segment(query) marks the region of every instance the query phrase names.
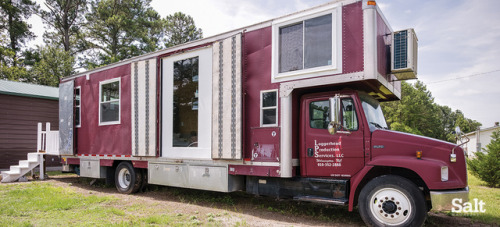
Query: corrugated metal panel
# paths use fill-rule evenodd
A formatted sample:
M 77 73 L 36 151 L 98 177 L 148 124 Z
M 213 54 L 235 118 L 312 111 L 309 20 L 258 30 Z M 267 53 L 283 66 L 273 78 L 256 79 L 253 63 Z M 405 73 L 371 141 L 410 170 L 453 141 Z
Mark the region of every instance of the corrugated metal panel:
M 74 119 L 73 121 L 74 113 L 74 81 L 68 81 L 70 82 L 61 83 L 60 86 L 59 119 L 59 134 L 60 132 L 59 150 L 60 154 L 69 155 L 74 155 Z
M 7 169 L 11 165 L 17 165 L 19 160 L 26 160 L 28 152 L 36 152 L 37 126 L 37 122 L 50 122 L 53 131 L 58 129 L 58 101 L 37 98 L 23 97 L 11 95 L 0 94 L 0 169 Z M 56 166 L 60 165 L 59 158 L 55 157 L 46 158 L 48 166 Z
M 5 94 L 21 96 L 41 98 L 46 99 L 50 99 L 59 100 L 59 89 L 55 87 L 52 87 L 32 84 L 17 82 L 4 80 L 0 80 L 0 93 Z

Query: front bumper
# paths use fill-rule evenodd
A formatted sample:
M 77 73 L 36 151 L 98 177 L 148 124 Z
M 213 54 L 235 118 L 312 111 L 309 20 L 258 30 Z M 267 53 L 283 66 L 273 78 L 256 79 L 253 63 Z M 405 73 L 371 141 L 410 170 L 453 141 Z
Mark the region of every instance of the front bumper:
M 461 199 L 461 203 L 467 202 L 469 199 L 469 187 L 466 187 L 466 188 L 458 190 L 440 191 L 430 191 L 430 195 L 432 204 L 432 210 L 439 211 L 450 211 L 452 208 L 452 203 L 454 199 Z

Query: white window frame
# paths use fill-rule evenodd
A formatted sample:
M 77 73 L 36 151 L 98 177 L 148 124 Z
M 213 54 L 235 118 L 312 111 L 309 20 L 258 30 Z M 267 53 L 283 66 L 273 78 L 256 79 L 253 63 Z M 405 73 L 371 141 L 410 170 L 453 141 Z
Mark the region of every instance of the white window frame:
M 82 123 L 81 120 L 81 108 L 82 104 L 81 106 L 82 99 L 81 86 L 77 86 L 76 88 L 75 86 L 75 90 L 79 90 L 79 91 L 80 98 L 79 105 L 75 105 L 75 108 L 78 108 L 79 112 L 79 118 L 78 120 L 79 124 L 77 125 L 75 125 L 75 127 L 80 128 Z M 76 101 L 76 96 L 75 99 Z
M 121 112 L 122 108 L 121 101 L 121 77 L 111 79 L 102 81 L 99 82 L 99 103 L 98 101 L 99 109 L 99 113 L 98 117 L 99 121 L 99 126 L 112 125 L 120 124 L 121 122 Z M 107 102 L 102 102 L 102 86 L 106 84 L 112 83 L 118 81 L 119 91 L 119 100 L 118 98 L 119 106 L 118 121 L 102 122 L 101 121 L 101 104 Z M 111 102 L 115 102 L 117 100 L 115 100 Z
M 273 83 L 322 76 L 342 73 L 342 7 L 341 3 L 328 5 L 327 7 L 322 7 L 278 19 L 273 21 L 272 28 L 272 75 L 271 82 Z M 332 54 L 331 65 L 317 67 L 292 71 L 280 73 L 279 70 L 279 32 L 280 28 L 289 26 L 301 22 L 305 22 L 305 20 L 316 18 L 328 14 L 332 14 Z M 305 36 L 305 29 L 303 34 Z
M 278 126 L 278 108 L 279 104 L 278 102 L 279 98 L 278 95 L 278 91 L 277 89 L 274 89 L 270 90 L 264 90 L 260 91 L 260 126 L 263 127 L 274 127 Z M 267 107 L 263 107 L 263 95 L 264 93 L 268 93 L 271 92 L 275 92 L 276 96 L 276 106 Z M 263 121 L 264 113 L 263 115 L 264 110 L 268 110 L 269 109 L 275 109 L 276 111 L 276 117 L 275 124 L 264 124 Z
M 167 57 L 162 59 L 162 85 L 163 89 L 162 96 L 162 133 L 161 137 L 162 145 L 162 157 L 168 158 L 179 159 L 210 160 L 212 153 L 212 75 L 212 47 L 211 46 Z M 198 147 L 174 147 L 172 139 L 173 137 L 173 114 L 173 68 L 174 62 L 191 58 L 198 57 L 198 93 Z

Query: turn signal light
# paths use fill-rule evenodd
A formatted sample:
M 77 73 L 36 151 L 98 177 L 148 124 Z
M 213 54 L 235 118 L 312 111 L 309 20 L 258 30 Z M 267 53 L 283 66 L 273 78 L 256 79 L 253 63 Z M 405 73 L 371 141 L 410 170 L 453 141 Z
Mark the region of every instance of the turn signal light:
M 422 151 L 417 151 L 416 154 L 417 159 L 421 159 L 422 157 Z
M 374 1 L 369 1 L 368 0 L 367 5 L 371 5 L 375 6 L 376 4 L 376 2 Z

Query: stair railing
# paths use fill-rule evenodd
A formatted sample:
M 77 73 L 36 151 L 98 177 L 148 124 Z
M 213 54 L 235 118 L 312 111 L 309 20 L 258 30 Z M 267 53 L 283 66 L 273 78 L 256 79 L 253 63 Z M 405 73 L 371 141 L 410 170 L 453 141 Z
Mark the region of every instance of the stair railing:
M 40 173 L 40 179 L 45 179 L 45 171 L 44 154 L 48 154 L 57 155 L 59 154 L 59 131 L 50 131 L 51 125 L 48 121 L 46 124 L 45 130 L 43 132 L 42 123 L 38 123 L 37 134 L 37 152 L 39 156 L 38 161 L 39 159 Z

